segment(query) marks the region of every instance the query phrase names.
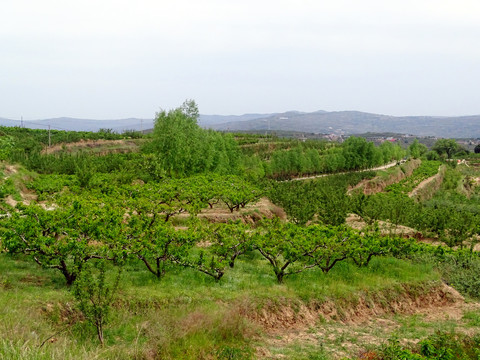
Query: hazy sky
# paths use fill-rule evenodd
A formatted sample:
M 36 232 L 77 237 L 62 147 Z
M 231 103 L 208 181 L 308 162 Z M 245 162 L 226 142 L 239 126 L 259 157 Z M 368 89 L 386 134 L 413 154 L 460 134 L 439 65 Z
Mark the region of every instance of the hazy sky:
M 135 117 L 152 118 L 157 110 L 177 107 L 187 98 L 196 100 L 202 114 L 232 114 L 278 112 L 290 110 L 313 111 L 357 110 L 394 115 L 451 115 L 480 114 L 480 1 L 476 0 L 227 0 L 41 0 L 0 0 L 0 117 L 34 119 L 64 116 L 98 119 Z

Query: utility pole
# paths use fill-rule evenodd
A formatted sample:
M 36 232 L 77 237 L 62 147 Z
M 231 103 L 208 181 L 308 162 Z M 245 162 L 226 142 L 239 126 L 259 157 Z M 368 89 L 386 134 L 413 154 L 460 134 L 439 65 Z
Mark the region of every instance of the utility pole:
M 143 135 L 143 119 L 141 119 L 140 130 L 140 131 Z
M 23 125 L 23 116 L 21 116 L 21 128 L 25 127 Z
M 48 125 L 48 147 L 51 147 L 51 136 L 50 129 L 50 125 Z

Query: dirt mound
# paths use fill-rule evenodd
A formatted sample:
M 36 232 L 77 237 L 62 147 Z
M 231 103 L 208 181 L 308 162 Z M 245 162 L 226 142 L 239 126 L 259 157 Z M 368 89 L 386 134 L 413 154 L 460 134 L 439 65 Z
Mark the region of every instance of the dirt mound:
M 5 165 L 4 172 L 7 177 L 10 175 L 15 174 L 18 172 L 17 167 L 13 165 L 7 165 L 9 164 Z
M 38 197 L 35 192 L 31 190 L 26 187 L 25 183 L 31 181 L 30 175 L 19 175 L 19 170 L 18 166 L 14 165 L 6 164 L 3 169 L 5 175 L 4 180 L 12 178 L 16 189 L 16 195 L 8 194 L 3 201 L 8 205 L 14 207 L 20 202 L 26 205 L 36 202 Z
M 6 200 L 4 200 L 6 204 L 12 207 L 15 207 L 17 205 L 18 201 L 17 201 L 14 199 L 13 199 L 12 195 L 8 195 L 5 199 Z
M 285 221 L 287 217 L 285 211 L 280 207 L 272 203 L 268 198 L 264 197 L 254 204 L 250 204 L 240 210 L 232 212 L 226 207 L 219 205 L 215 205 L 213 208 L 205 209 L 197 216 L 206 219 L 211 222 L 224 222 L 240 220 L 250 223 L 254 223 L 264 217 L 270 218 L 277 217 Z
M 128 140 L 105 140 L 101 139 L 97 140 L 87 140 L 81 139 L 80 141 L 72 143 L 63 143 L 52 146 L 47 148 L 42 151 L 42 154 L 50 154 L 62 151 L 70 152 L 82 149 L 106 148 L 101 152 L 98 154 L 101 155 L 112 152 L 129 152 L 133 151 L 139 146 L 134 141 Z
M 412 228 L 406 226 L 400 225 L 395 225 L 387 221 L 377 221 L 380 231 L 382 235 L 393 235 L 405 237 L 410 238 L 415 238 L 420 240 L 424 240 L 422 233 Z M 352 228 L 358 230 L 362 230 L 367 227 L 367 223 L 357 214 L 348 214 L 346 220 L 346 224 Z
M 343 324 L 357 324 L 369 321 L 373 318 L 390 314 L 410 314 L 425 313 L 432 317 L 437 316 L 444 317 L 449 314 L 461 317 L 461 309 L 465 304 L 464 298 L 454 289 L 442 283 L 425 290 L 415 287 L 404 286 L 399 290 L 392 291 L 388 290 L 382 292 L 371 294 L 366 293 L 360 294 L 356 302 L 335 302 L 328 300 L 322 303 L 298 304 L 290 304 L 280 305 L 272 303 L 264 305 L 260 310 L 246 310 L 242 312 L 251 320 L 259 324 L 269 333 L 283 332 L 287 329 L 299 329 L 317 325 L 318 320 L 339 322 Z

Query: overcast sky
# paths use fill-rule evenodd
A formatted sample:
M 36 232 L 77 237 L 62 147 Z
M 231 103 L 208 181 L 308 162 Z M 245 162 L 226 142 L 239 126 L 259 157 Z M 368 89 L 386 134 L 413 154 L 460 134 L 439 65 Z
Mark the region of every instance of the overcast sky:
M 202 114 L 235 114 L 280 112 L 289 110 L 314 111 L 356 110 L 393 115 L 453 115 L 480 114 L 480 0 L 474 0 L 202 0 L 0 0 L 0 117 L 34 119 L 64 116 L 97 119 L 136 117 L 152 118 L 157 110 L 177 107 L 186 99 L 195 99 Z

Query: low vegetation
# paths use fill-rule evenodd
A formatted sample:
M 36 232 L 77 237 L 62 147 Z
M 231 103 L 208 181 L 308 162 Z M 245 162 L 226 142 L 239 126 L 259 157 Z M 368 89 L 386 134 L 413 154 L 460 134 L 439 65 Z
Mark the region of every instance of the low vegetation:
M 466 155 L 454 140 L 440 141 L 430 150 L 414 141 L 407 150 L 387 141 L 379 147 L 354 136 L 342 143 L 281 139 L 270 136 L 218 133 L 197 127 L 198 109 L 192 100 L 177 109 L 158 112 L 154 131 L 149 136 L 137 133 L 117 134 L 106 129 L 98 133 L 52 132 L 50 142 L 57 146 L 55 151 L 45 151 L 49 141 L 47 131 L 0 128 L 0 176 L 0 357 L 8 359 L 252 359 L 260 358 L 329 359 L 344 357 L 351 359 L 476 359 L 480 353 L 478 308 L 480 259 L 477 247 L 480 220 L 478 159 L 473 154 L 464 165 L 449 160 L 457 155 Z M 412 228 L 409 237 L 383 231 L 379 224 Z M 423 311 L 453 311 L 455 318 L 428 319 Z M 93 151 L 67 143 L 99 140 L 103 145 Z M 377 192 L 358 191 L 359 185 L 377 181 L 385 182 Z M 352 229 L 345 219 L 353 212 L 365 223 L 361 229 Z M 134 141 L 135 151 L 117 150 L 118 141 Z M 276 210 L 260 212 L 257 201 L 276 203 Z M 403 164 L 382 172 L 367 169 L 399 161 Z M 422 188 L 429 196 L 411 196 Z M 283 181 L 305 176 L 315 176 L 307 180 Z M 436 184 L 424 181 L 435 176 Z M 414 160 L 402 161 L 407 155 Z

